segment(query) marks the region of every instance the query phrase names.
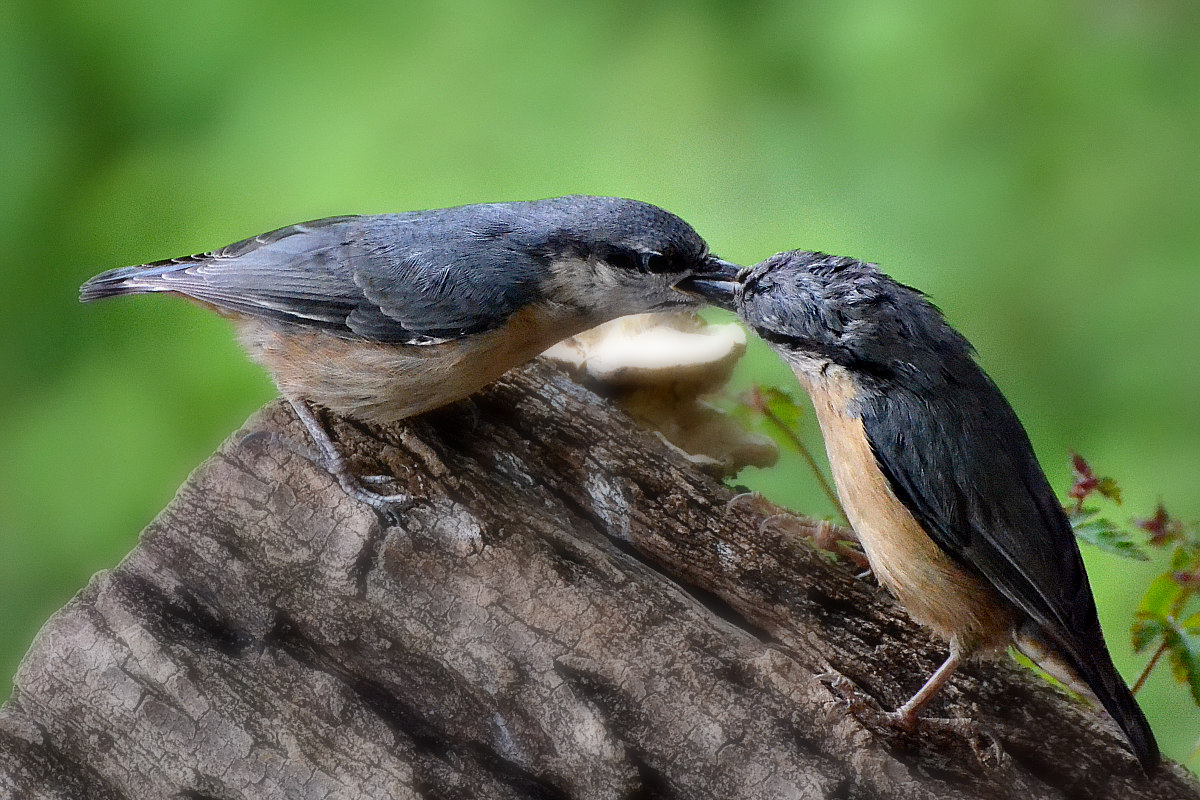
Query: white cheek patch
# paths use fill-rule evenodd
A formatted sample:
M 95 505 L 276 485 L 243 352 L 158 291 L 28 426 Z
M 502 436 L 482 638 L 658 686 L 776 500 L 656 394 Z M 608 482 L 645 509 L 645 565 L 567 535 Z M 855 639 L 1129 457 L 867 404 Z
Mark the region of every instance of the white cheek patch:
M 673 288 L 673 283 L 679 277 L 638 272 L 614 267 L 602 262 L 577 259 L 570 259 L 551 263 L 547 296 L 555 302 L 568 304 L 575 307 L 603 312 L 606 318 L 647 311 L 663 304 L 679 301 L 684 295 Z
M 789 365 L 797 372 L 813 380 L 822 378 L 831 369 L 844 371 L 844 369 L 827 358 L 798 351 L 786 350 L 778 350 Z

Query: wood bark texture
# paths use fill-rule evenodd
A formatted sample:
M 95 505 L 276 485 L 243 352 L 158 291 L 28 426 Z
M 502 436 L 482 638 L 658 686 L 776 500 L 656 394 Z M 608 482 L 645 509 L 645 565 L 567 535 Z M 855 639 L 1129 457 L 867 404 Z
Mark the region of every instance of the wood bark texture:
M 1200 798 L 1198 784 L 1175 764 L 1146 777 L 1099 713 L 1007 661 L 972 664 L 934 701 L 929 714 L 977 721 L 975 733 L 929 724 L 910 735 L 890 731 L 835 687 L 840 675 L 890 709 L 914 691 L 946 655 L 872 581 L 808 542 L 816 523 L 730 490 L 598 396 L 544 362 L 515 371 L 474 398 L 392 428 L 369 428 L 334 418 L 331 426 L 362 474 L 387 473 L 416 500 L 393 525 L 344 495 L 334 480 L 304 457 L 305 433 L 285 405 L 270 403 L 195 472 L 121 565 L 98 576 L 46 624 L 20 667 L 13 696 L 0 711 L 0 798 L 105 798 L 499 798 L 830 798 Z

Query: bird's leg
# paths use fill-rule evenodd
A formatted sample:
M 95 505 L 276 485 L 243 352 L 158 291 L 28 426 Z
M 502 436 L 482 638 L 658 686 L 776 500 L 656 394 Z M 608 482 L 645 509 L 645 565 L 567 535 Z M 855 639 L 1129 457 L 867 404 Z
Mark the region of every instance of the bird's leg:
M 911 733 L 919 727 L 923 731 L 948 733 L 965 740 L 982 764 L 997 764 L 1005 757 L 1003 746 L 999 738 L 973 720 L 966 718 L 941 718 L 921 717 L 920 713 L 936 693 L 948 680 L 966 657 L 957 644 L 952 642 L 950 656 L 915 694 L 896 711 L 888 712 L 882 711 L 875 700 L 846 677 L 832 669 L 816 677 L 844 699 L 848 712 L 874 732 L 890 735 L 886 729 Z
M 335 478 L 346 493 L 389 517 L 393 516 L 397 506 L 407 503 L 412 498 L 403 494 L 383 495 L 366 488 L 363 483 L 351 470 L 345 457 L 306 401 L 288 397 L 288 401 L 320 451 L 321 465 Z
M 884 720 L 891 725 L 910 731 L 919 725 L 924 728 L 945 731 L 966 740 L 982 764 L 998 764 L 1005 758 L 1003 745 L 997 735 L 978 724 L 975 720 L 967 718 L 941 718 L 919 717 L 920 713 L 933 697 L 950 678 L 965 659 L 965 654 L 957 640 L 951 640 L 949 655 L 945 661 L 910 699 L 898 709 L 884 715 Z
M 963 659 L 957 640 L 951 640 L 949 656 L 917 692 L 899 708 L 886 715 L 888 721 L 896 726 L 910 730 L 915 727 L 920 712 L 950 678 L 961 664 Z

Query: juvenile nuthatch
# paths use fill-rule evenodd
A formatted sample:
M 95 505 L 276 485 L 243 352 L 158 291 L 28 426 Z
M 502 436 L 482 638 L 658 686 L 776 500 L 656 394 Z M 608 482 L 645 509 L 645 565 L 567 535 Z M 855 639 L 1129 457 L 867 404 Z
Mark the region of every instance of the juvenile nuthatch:
M 347 492 L 382 511 L 406 497 L 382 495 L 363 487 L 313 411 L 314 405 L 361 420 L 386 424 L 462 399 L 561 340 L 621 315 L 699 305 L 701 300 L 672 286 L 689 275 L 729 276 L 737 268 L 711 255 L 704 240 L 683 220 L 653 205 L 621 198 L 570 196 L 536 201 L 483 204 L 397 214 L 335 217 L 289 226 L 207 253 L 107 271 L 84 283 L 80 292 L 81 302 L 130 293 L 167 292 L 183 296 L 233 319 L 242 346 L 270 373 L 319 448 L 324 464 Z
M 1082 560 L 1072 529 L 1038 462 L 1023 426 L 995 384 L 975 362 L 973 348 L 920 292 L 896 282 L 871 264 L 817 253 L 792 250 L 741 271 L 736 280 L 686 280 L 681 285 L 736 313 L 783 357 L 811 397 L 823 435 L 839 497 L 876 576 L 916 619 L 949 642 L 949 658 L 890 719 L 907 728 L 962 661 L 974 654 L 994 652 L 1012 644 L 1069 685 L 1085 684 L 1122 729 L 1141 763 L 1148 768 L 1158 762 L 1158 749 L 1151 728 L 1109 657 Z

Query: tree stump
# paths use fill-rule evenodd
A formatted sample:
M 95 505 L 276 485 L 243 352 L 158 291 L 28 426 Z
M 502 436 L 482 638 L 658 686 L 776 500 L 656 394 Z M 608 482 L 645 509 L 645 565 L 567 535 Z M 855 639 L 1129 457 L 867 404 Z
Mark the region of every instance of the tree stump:
M 101 574 L 46 624 L 20 667 L 13 696 L 0 712 L 0 796 L 71 798 L 595 798 L 1200 798 L 1200 787 L 1176 764 L 1146 777 L 1099 713 L 1007 661 L 971 664 L 939 695 L 929 714 L 978 720 L 979 735 L 964 737 L 930 725 L 903 736 L 879 727 L 835 688 L 841 675 L 889 708 L 905 699 L 946 655 L 871 581 L 806 541 L 816 523 L 732 491 L 601 398 L 546 362 L 513 372 L 474 398 L 394 427 L 372 428 L 333 418 L 331 426 L 363 474 L 386 473 L 416 499 L 394 526 L 343 494 L 334 480 L 304 457 L 305 434 L 286 406 L 270 403 L 193 474 L 120 566 Z

